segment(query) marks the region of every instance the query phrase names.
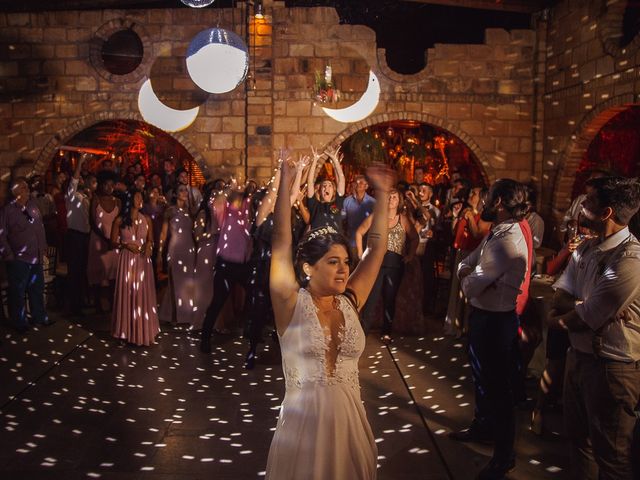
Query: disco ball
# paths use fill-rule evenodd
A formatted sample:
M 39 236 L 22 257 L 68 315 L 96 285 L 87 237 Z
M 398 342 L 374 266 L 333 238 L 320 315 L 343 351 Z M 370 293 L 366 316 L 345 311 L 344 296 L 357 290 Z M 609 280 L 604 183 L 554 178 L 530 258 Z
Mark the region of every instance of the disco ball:
M 181 0 L 183 4 L 193 8 L 201 8 L 206 7 L 212 4 L 216 0 Z
M 248 70 L 249 62 L 248 48 L 242 38 L 233 32 L 218 28 L 213 28 L 199 32 L 192 40 L 188 48 L 186 62 L 187 70 L 191 78 L 197 86 L 209 93 L 224 93 L 232 90 L 238 86 L 245 78 Z

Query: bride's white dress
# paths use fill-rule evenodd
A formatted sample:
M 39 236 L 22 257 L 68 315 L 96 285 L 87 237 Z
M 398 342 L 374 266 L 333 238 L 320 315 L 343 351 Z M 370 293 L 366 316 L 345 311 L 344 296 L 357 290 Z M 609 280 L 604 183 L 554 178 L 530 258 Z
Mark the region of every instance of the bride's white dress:
M 328 369 L 334 374 L 327 375 L 326 354 L 329 347 L 329 332 L 323 330 L 317 315 L 317 309 L 306 289 L 300 289 L 292 320 L 280 340 L 286 391 L 268 458 L 266 478 L 272 480 L 370 480 L 376 478 L 377 447 L 361 401 L 358 368 L 358 360 L 364 349 L 365 337 L 355 310 L 344 296 L 338 296 L 338 305 L 344 317 L 344 327 L 339 334 L 340 343 L 335 368 Z

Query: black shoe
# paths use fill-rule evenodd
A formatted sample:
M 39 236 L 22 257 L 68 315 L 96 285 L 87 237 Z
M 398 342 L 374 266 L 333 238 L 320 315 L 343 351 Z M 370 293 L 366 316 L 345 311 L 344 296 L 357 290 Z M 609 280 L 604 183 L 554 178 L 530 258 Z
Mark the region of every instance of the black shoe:
M 211 353 L 212 349 L 210 340 L 208 340 L 202 339 L 200 343 L 200 350 L 201 352 L 206 354 Z
M 56 323 L 56 321 L 48 318 L 44 321 L 35 323 L 36 326 L 48 327 Z
M 13 329 L 19 334 L 24 334 L 30 330 L 30 326 L 28 325 L 17 325 L 19 326 L 14 326 Z
M 476 477 L 476 480 L 500 480 L 504 478 L 506 474 L 515 469 L 515 459 L 513 457 L 506 461 L 500 461 L 492 458 L 490 462 L 480 471 Z
M 489 444 L 493 442 L 493 439 L 490 433 L 474 424 L 471 425 L 471 426 L 465 429 L 455 432 L 449 433 L 449 438 L 457 441 L 464 442 L 471 442 Z

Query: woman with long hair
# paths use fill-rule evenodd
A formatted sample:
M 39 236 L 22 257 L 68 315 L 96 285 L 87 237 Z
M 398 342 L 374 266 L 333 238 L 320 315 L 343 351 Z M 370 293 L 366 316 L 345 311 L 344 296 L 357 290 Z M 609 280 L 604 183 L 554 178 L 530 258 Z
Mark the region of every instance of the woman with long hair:
M 210 303 L 214 293 L 213 282 L 216 259 L 216 251 L 220 229 L 217 220 L 214 203 L 217 195 L 221 193 L 216 190 L 213 182 L 208 182 L 203 189 L 203 198 L 197 210 L 194 225 L 194 230 L 196 250 L 196 256 L 195 283 L 198 314 L 194 324 L 194 328 L 201 328 L 206 309 Z
M 119 255 L 112 318 L 112 336 L 136 345 L 151 345 L 159 331 L 157 310 L 156 293 L 151 260 L 153 249 L 153 233 L 151 221 L 141 211 L 143 200 L 142 192 L 134 189 L 127 192 L 121 213 L 114 221 L 111 230 L 111 246 L 119 250 Z
M 400 194 L 397 189 L 391 189 L 387 205 L 384 214 L 389 230 L 387 247 L 383 262 L 368 300 L 363 309 L 363 325 L 367 334 L 372 325 L 377 301 L 382 293 L 383 313 L 382 337 L 383 341 L 390 341 L 393 321 L 395 314 L 396 299 L 404 271 L 404 265 L 413 260 L 419 241 L 415 228 L 407 217 L 402 213 L 403 207 Z M 366 218 L 358 228 L 355 235 L 357 252 L 360 259 L 363 255 L 363 237 L 371 228 L 375 220 L 375 213 Z
M 114 194 L 114 186 L 117 176 L 112 172 L 102 170 L 97 176 L 98 184 L 96 194 L 93 198 L 90 207 L 90 223 L 91 231 L 89 241 L 87 268 L 87 275 L 89 286 L 93 289 L 96 312 L 104 312 L 102 302 L 106 289 L 108 298 L 113 298 L 112 292 L 118 265 L 118 253 L 111 249 L 111 229 L 115 219 L 120 213 L 120 201 Z
M 297 249 L 295 263 L 292 256 L 291 211 L 290 187 L 296 173 L 296 162 L 286 158 L 282 165 L 281 179 L 275 208 L 270 279 L 270 290 L 281 348 L 286 391 L 268 458 L 266 478 L 271 480 L 328 479 L 372 480 L 376 477 L 377 448 L 361 400 L 359 386 L 358 360 L 364 349 L 365 339 L 358 317 L 359 306 L 367 300 L 386 251 L 388 229 L 385 213 L 389 192 L 395 182 L 395 172 L 383 166 L 369 168 L 367 174 L 378 198 L 375 210 L 378 214 L 371 228 L 367 252 L 351 276 L 347 239 L 330 226 L 312 230 L 304 237 Z
M 169 277 L 169 287 L 164 296 L 160 309 L 160 320 L 176 323 L 187 323 L 193 325 L 197 307 L 195 297 L 194 275 L 195 263 L 195 246 L 193 236 L 193 221 L 190 215 L 188 200 L 189 192 L 186 185 L 178 185 L 172 205 L 166 209 L 160 237 L 160 243 L 158 251 L 158 262 L 160 264 L 164 248 L 167 248 L 167 261 Z

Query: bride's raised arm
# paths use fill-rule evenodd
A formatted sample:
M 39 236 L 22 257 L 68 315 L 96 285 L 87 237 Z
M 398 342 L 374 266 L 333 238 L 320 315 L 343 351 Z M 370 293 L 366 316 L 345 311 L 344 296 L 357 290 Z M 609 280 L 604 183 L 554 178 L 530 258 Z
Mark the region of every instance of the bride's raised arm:
M 297 293 L 300 287 L 297 281 L 293 263 L 292 249 L 291 210 L 290 189 L 295 177 L 299 162 L 305 162 L 307 157 L 301 157 L 298 162 L 289 158 L 283 159 L 280 167 L 281 171 L 274 213 L 274 228 L 272 238 L 272 252 L 270 274 L 270 290 L 277 331 L 281 336 L 285 331 L 291 320 L 297 299 Z
M 388 229 L 388 206 L 390 190 L 395 187 L 396 179 L 396 172 L 388 167 L 381 165 L 373 165 L 366 170 L 367 181 L 374 187 L 376 201 L 372 217 L 371 225 L 368 232 L 367 246 L 362 259 L 349 278 L 347 286 L 355 295 L 360 309 L 364 306 L 374 284 L 387 249 Z

